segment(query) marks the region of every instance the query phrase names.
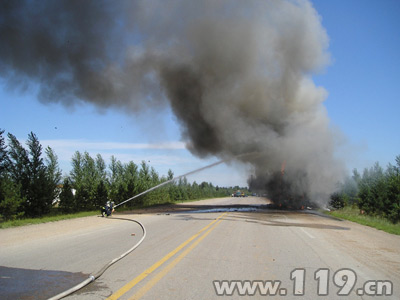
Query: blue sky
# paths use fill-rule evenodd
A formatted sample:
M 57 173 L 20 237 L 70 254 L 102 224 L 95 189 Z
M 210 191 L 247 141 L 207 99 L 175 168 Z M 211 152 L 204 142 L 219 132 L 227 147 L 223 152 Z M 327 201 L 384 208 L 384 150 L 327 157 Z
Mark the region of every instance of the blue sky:
M 341 129 L 347 140 L 349 147 L 347 155 L 349 169 L 356 168 L 362 169 L 370 166 L 377 160 L 385 167 L 389 162 L 394 163 L 395 157 L 400 154 L 400 124 L 399 120 L 400 98 L 400 2 L 395 0 L 341 1 L 312 1 L 316 9 L 322 17 L 322 25 L 326 28 L 330 41 L 329 51 L 332 57 L 332 63 L 321 75 L 315 77 L 315 82 L 324 87 L 328 91 L 329 95 L 325 103 L 333 125 Z
M 335 1 L 316 0 L 312 2 L 322 19 L 322 24 L 326 30 L 330 40 L 329 50 L 332 62 L 320 73 L 312 77 L 317 85 L 325 88 L 329 94 L 325 103 L 332 127 L 337 129 L 343 143 L 339 148 L 338 155 L 346 159 L 349 172 L 354 168 L 362 169 L 371 166 L 377 160 L 384 167 L 390 162 L 394 163 L 395 157 L 400 154 L 400 123 L 399 118 L 400 106 L 399 102 L 400 88 L 400 0 L 367 0 Z M 60 166 L 65 174 L 70 171 L 70 159 L 75 151 L 88 151 L 93 157 L 99 152 L 108 163 L 110 155 L 114 155 L 123 162 L 133 161 L 139 163 L 144 160 L 154 167 L 161 175 L 165 175 L 170 168 L 177 176 L 214 162 L 217 158 L 200 159 L 193 156 L 185 148 L 181 138 L 178 122 L 168 108 L 158 112 L 149 111 L 140 115 L 128 115 L 115 109 L 101 110 L 88 104 L 81 104 L 74 107 L 66 107 L 59 104 L 43 104 L 37 100 L 35 87 L 31 86 L 24 91 L 10 90 L 0 80 L 0 128 L 13 134 L 23 141 L 32 130 L 37 135 L 43 146 L 50 145 L 59 157 Z M 222 186 L 246 185 L 248 167 L 241 165 L 228 165 L 224 164 L 191 176 L 188 180 L 209 181 Z

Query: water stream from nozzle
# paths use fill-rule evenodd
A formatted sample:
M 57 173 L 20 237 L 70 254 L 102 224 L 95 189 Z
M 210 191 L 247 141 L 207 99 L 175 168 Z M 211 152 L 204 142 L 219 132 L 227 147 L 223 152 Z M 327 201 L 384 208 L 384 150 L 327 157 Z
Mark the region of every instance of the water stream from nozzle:
M 204 170 L 215 166 L 225 162 L 228 160 L 222 160 L 217 162 L 216 162 L 206 166 L 192 171 L 179 176 L 177 176 L 160 184 L 153 187 L 130 198 L 116 205 L 115 204 L 115 208 L 128 202 L 143 195 L 148 193 L 161 187 L 170 183 L 174 182 L 174 181 L 184 177 Z
M 240 154 L 234 157 L 222 160 L 219 161 L 203 167 L 189 172 L 179 176 L 177 176 L 160 184 L 153 187 L 130 198 L 114 206 L 114 208 L 115 208 L 128 202 L 134 199 L 146 194 L 163 186 L 173 182 L 179 179 L 193 174 L 218 165 L 232 160 L 241 157 L 253 156 L 257 156 L 261 154 L 260 152 L 250 152 L 248 153 Z

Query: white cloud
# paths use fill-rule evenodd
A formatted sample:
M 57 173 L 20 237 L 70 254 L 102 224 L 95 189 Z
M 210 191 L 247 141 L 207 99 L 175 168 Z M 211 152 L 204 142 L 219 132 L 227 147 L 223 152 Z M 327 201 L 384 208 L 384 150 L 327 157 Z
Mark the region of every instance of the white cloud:
M 71 139 L 67 140 L 44 140 L 40 142 L 45 145 L 49 145 L 53 148 L 65 148 L 86 149 L 87 151 L 95 149 L 111 150 L 122 149 L 126 150 L 133 149 L 137 150 L 140 149 L 150 149 L 169 150 L 173 150 L 186 149 L 185 143 L 176 141 L 171 142 L 151 143 L 131 143 L 113 142 L 93 141 L 81 139 Z
M 185 143 L 181 142 L 149 143 L 128 143 L 114 142 L 92 141 L 84 139 L 58 139 L 56 140 L 42 140 L 41 143 L 44 149 L 49 146 L 54 150 L 58 157 L 59 164 L 64 174 L 68 174 L 71 169 L 71 159 L 76 151 L 82 152 L 86 151 L 93 157 L 100 153 L 108 166 L 112 154 L 123 163 L 133 162 L 139 164 L 144 161 L 156 169 L 160 176 L 166 175 L 170 168 L 176 176 L 184 174 L 216 162 L 219 160 L 215 158 L 207 159 L 200 159 L 192 155 L 185 147 Z M 200 182 L 204 181 L 211 182 L 215 185 L 223 186 L 246 185 L 247 173 L 243 168 L 235 165 L 227 165 L 223 164 L 218 166 L 199 172 L 189 176 L 187 180 Z

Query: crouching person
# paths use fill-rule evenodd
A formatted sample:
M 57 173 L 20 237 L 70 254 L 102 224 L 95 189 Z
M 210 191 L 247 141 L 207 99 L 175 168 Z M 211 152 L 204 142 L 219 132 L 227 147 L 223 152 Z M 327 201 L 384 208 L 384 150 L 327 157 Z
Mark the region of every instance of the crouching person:
M 106 217 L 111 216 L 114 211 L 114 202 L 108 201 L 107 201 L 106 205 L 101 208 L 101 214 L 103 218 L 105 213 Z

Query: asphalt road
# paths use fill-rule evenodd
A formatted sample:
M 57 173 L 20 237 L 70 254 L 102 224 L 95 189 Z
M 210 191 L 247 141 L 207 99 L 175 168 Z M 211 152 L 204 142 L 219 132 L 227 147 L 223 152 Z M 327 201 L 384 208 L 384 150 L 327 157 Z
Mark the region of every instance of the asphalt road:
M 141 238 L 141 227 L 125 219 L 135 219 L 143 223 L 147 231 L 147 237 L 135 251 L 112 266 L 97 280 L 66 299 L 265 299 L 266 286 L 277 287 L 277 298 L 286 299 L 304 299 L 372 299 L 372 294 L 381 292 L 393 294 L 378 297 L 382 299 L 400 299 L 400 237 L 350 222 L 324 217 L 309 211 L 279 211 L 253 206 L 267 203 L 261 197 L 217 199 L 182 205 L 183 210 L 154 212 L 143 214 L 117 214 L 112 218 L 92 217 L 10 229 L 0 230 L 0 285 L 1 299 L 46 299 L 76 284 L 131 247 Z M 223 297 L 217 295 L 226 280 L 232 280 L 238 286 Z M 247 290 L 247 295 L 241 296 L 240 284 L 260 284 L 259 289 Z M 344 297 L 337 293 L 349 294 Z M 269 289 L 270 297 L 274 290 Z

